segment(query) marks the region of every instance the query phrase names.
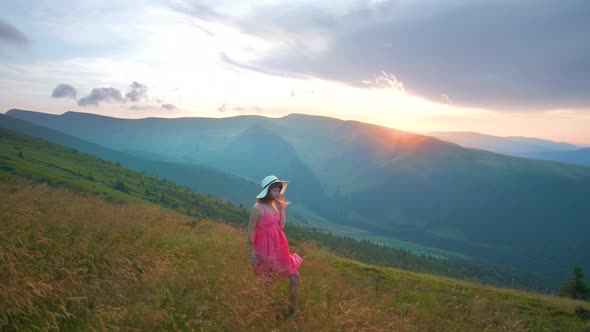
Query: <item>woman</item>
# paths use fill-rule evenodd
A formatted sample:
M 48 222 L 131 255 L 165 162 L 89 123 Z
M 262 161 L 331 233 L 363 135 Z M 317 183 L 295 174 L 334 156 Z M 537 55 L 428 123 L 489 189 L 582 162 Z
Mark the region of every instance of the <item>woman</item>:
M 279 180 L 276 176 L 271 175 L 264 178 L 261 182 L 262 190 L 257 196 L 257 201 L 251 212 L 248 229 L 248 240 L 253 268 L 255 274 L 264 276 L 275 275 L 290 278 L 289 295 L 290 306 L 288 311 L 293 315 L 297 310 L 297 288 L 299 281 L 298 269 L 302 261 L 301 257 L 295 253 L 290 253 L 288 243 L 283 230 L 286 222 L 285 209 L 286 203 L 283 195 L 289 182 Z

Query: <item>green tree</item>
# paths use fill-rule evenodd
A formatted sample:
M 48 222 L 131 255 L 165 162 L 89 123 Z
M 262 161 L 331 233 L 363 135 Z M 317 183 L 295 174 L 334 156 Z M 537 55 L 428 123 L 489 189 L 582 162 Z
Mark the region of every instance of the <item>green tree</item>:
M 129 191 L 127 187 L 123 181 L 119 180 L 118 180 L 114 183 L 113 188 L 115 189 L 122 192 L 127 192 Z
M 590 298 L 590 291 L 589 286 L 585 284 L 584 279 L 584 272 L 580 266 L 575 266 L 573 270 L 572 274 L 561 286 L 560 294 L 563 296 L 569 297 L 573 299 L 578 299 L 585 300 Z

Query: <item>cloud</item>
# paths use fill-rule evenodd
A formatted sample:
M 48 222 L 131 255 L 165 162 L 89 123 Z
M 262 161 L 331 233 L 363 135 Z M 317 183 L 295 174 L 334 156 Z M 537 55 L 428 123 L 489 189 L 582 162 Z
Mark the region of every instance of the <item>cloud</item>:
M 126 95 L 125 100 L 135 102 L 137 102 L 147 98 L 147 86 L 142 84 L 135 81 L 134 81 L 129 87 L 128 91 Z
M 441 101 L 443 101 L 445 103 L 449 104 L 453 104 L 453 101 L 452 100 L 447 94 L 443 93 L 440 96 Z
M 159 110 L 163 108 L 167 110 L 175 110 L 176 108 L 174 105 L 170 104 L 163 104 L 159 106 L 157 105 L 134 105 L 127 107 L 127 109 L 136 111 L 151 110 Z
M 199 18 L 216 20 L 229 18 L 219 13 L 211 7 L 201 3 L 198 1 L 183 1 L 170 4 L 170 8 L 176 11 L 188 14 Z
M 125 102 L 119 90 L 112 88 L 94 88 L 88 96 L 82 98 L 78 101 L 78 105 L 83 107 L 87 106 L 92 105 L 98 106 L 101 102 Z
M 224 113 L 232 110 L 231 106 L 227 104 L 225 104 L 225 103 L 221 105 L 218 109 L 219 112 Z
M 392 89 L 402 94 L 406 94 L 406 89 L 405 91 L 404 83 L 399 80 L 391 73 L 386 73 L 384 71 L 377 75 L 374 81 L 369 81 L 365 80 L 361 81 L 367 86 L 373 87 L 379 89 Z
M 0 41 L 4 41 L 15 44 L 20 45 L 24 45 L 29 43 L 29 39 L 21 32 L 13 26 L 6 22 L 0 19 Z
M 111 87 L 93 88 L 89 95 L 78 100 L 78 105 L 84 107 L 92 105 L 97 106 L 104 102 L 113 103 L 126 103 L 127 101 L 136 102 L 141 102 L 148 99 L 147 92 L 147 86 L 135 81 L 129 85 L 128 91 L 124 98 L 119 90 Z M 75 100 L 77 95 L 77 90 L 72 86 L 61 82 L 52 92 L 52 97 L 57 98 L 71 98 Z M 163 108 L 169 110 L 177 109 L 173 104 L 161 104 L 163 101 L 157 97 L 155 101 L 161 105 L 133 105 L 126 108 L 132 110 L 140 110 L 159 109 Z
M 68 97 L 73 99 L 76 100 L 77 90 L 72 86 L 67 84 L 61 83 L 53 90 L 51 97 L 56 98 L 68 98 Z
M 148 105 L 134 105 L 127 107 L 130 110 L 138 111 L 143 110 L 150 110 L 157 109 L 159 108 L 154 106 Z
M 226 54 L 221 52 L 220 56 L 220 60 L 227 63 L 240 68 L 253 71 L 259 72 L 270 75 L 286 77 L 301 78 L 309 78 L 309 75 L 300 74 L 295 71 L 290 71 L 286 69 L 279 70 L 270 68 L 263 65 L 255 64 L 250 64 L 242 63 L 233 59 Z
M 147 110 L 151 109 L 155 110 L 163 108 L 169 110 L 177 109 L 174 105 L 165 102 L 159 98 L 152 100 L 148 99 L 147 92 L 147 86 L 134 80 L 129 86 L 128 91 L 124 98 L 119 90 L 115 88 L 109 87 L 96 88 L 92 89 L 89 95 L 79 99 L 77 102 L 79 106 L 84 107 L 92 105 L 97 106 L 104 102 L 113 103 L 140 102 L 146 101 L 150 103 L 156 102 L 158 105 L 134 105 L 132 105 L 126 108 L 130 110 Z M 77 96 L 77 89 L 70 84 L 61 83 L 53 89 L 51 96 L 54 98 L 71 98 L 76 100 Z
M 232 112 L 240 114 L 260 114 L 264 111 L 263 110 L 260 106 L 256 105 L 250 106 L 236 105 L 224 103 L 218 109 L 219 112 L 224 113 L 228 112 Z
M 176 10 L 203 20 L 228 25 L 250 36 L 259 38 L 274 45 L 263 52 L 255 52 L 243 58 L 229 50 L 222 50 L 222 60 L 238 67 L 273 75 L 320 78 L 345 83 L 353 86 L 368 87 L 363 81 L 382 72 L 393 73 L 408 93 L 439 101 L 442 93 L 452 96 L 454 104 L 500 110 L 537 111 L 559 108 L 575 108 L 590 109 L 590 96 L 587 80 L 590 75 L 590 24 L 587 15 L 590 10 L 590 2 L 583 0 L 560 2 L 548 0 L 500 1 L 470 1 L 454 0 L 442 2 L 423 1 L 419 2 L 390 0 L 392 1 L 357 1 L 345 6 L 321 7 L 322 3 L 285 5 L 272 2 L 254 3 L 248 11 L 231 12 L 226 8 L 207 6 L 195 1 L 185 1 L 183 6 L 176 6 Z
M 257 105 L 253 105 L 255 106 L 237 106 L 233 108 L 233 111 L 238 113 L 243 114 L 253 113 L 258 114 L 262 113 L 262 108 Z
M 213 32 L 197 24 L 193 24 L 194 28 L 195 27 L 206 34 L 208 36 L 212 38 L 215 37 L 216 34 Z

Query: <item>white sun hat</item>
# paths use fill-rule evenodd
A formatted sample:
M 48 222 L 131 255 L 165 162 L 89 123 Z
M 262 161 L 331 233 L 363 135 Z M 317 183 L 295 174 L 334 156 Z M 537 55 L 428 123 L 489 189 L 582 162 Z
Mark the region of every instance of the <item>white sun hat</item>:
M 273 183 L 280 183 L 282 184 L 282 188 L 280 194 L 284 194 L 288 184 L 288 181 L 279 180 L 276 176 L 272 175 L 268 175 L 270 176 L 265 177 L 261 182 L 262 191 L 255 197 L 258 198 L 263 198 L 267 195 L 268 189 Z

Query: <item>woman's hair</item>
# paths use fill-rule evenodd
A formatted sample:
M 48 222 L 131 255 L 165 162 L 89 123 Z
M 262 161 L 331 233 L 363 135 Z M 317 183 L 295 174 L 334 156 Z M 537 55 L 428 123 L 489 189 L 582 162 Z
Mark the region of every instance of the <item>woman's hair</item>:
M 256 200 L 261 203 L 273 205 L 274 207 L 274 202 L 271 195 L 271 190 L 278 187 L 278 188 L 282 189 L 283 185 L 279 182 L 275 183 L 273 183 L 268 189 L 266 196 L 262 198 Z M 278 199 L 277 200 L 278 202 L 283 208 L 290 203 L 284 199 L 283 195 L 280 195 Z

